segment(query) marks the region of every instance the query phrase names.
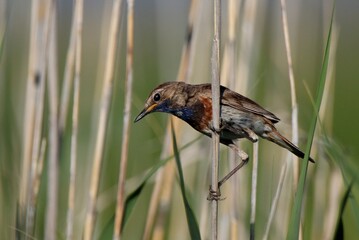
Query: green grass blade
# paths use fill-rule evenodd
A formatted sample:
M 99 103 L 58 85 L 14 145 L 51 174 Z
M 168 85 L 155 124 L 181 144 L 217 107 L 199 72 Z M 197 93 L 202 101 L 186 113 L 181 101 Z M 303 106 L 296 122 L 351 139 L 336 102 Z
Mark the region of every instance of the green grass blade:
M 338 222 L 337 223 L 334 239 L 344 239 L 343 219 L 344 210 L 350 197 L 350 195 L 352 187 L 353 182 L 351 182 L 343 198 L 340 209 Z
M 308 134 L 308 140 L 306 148 L 304 160 L 301 169 L 300 177 L 298 185 L 297 192 L 295 197 L 290 219 L 290 223 L 288 232 L 287 239 L 299 239 L 299 231 L 301 212 L 302 205 L 304 193 L 304 189 L 306 178 L 308 165 L 308 161 L 310 154 L 311 149 L 317 121 L 321 104 L 327 73 L 328 64 L 330 48 L 333 19 L 334 17 L 335 4 L 333 7 L 330 25 L 327 40 L 320 78 L 319 85 L 317 92 L 317 96 L 315 104 L 315 110 L 314 114 Z
M 355 192 L 359 192 L 359 180 L 358 176 L 357 169 L 353 164 L 350 164 L 348 157 L 340 147 L 332 141 L 326 136 L 325 137 L 326 153 L 329 157 L 331 159 L 338 165 L 342 173 L 343 178 L 344 182 L 348 189 L 350 189 L 351 193 Z M 359 200 L 358 202 L 355 194 L 350 194 L 348 197 L 351 205 L 351 211 L 354 217 L 357 229 L 359 229 Z M 344 158 L 347 161 L 343 161 Z
M 175 134 L 172 122 L 171 123 L 172 138 L 174 154 L 178 171 L 179 176 L 179 180 L 181 192 L 185 208 L 187 220 L 188 225 L 191 238 L 191 239 L 200 240 L 201 238 L 198 224 L 193 211 L 186 196 L 185 187 L 182 169 L 179 152 L 177 145 Z
M 159 169 L 166 164 L 169 160 L 173 158 L 174 156 L 172 155 L 160 161 L 149 170 L 145 176 L 141 181 L 128 195 L 126 199 L 125 206 L 125 210 L 123 223 L 122 228 L 125 226 L 139 197 L 141 194 L 144 187 L 148 181 L 157 171 Z M 185 144 L 182 148 L 181 146 L 180 150 L 183 150 L 190 146 L 195 142 L 199 140 L 201 136 L 200 136 Z

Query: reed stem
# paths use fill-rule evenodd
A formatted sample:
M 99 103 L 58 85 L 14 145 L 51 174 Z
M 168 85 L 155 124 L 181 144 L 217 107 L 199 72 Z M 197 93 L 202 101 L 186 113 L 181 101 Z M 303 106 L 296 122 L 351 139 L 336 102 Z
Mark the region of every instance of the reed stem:
M 221 0 L 214 0 L 214 32 L 213 39 L 211 63 L 212 73 L 212 101 L 213 127 L 214 131 L 212 133 L 212 156 L 211 179 L 211 191 L 215 192 L 219 192 L 218 183 L 218 164 L 220 156 L 219 148 L 220 138 L 219 134 L 220 120 L 220 58 L 219 60 L 220 52 L 220 44 L 221 22 Z M 218 237 L 218 200 L 211 200 L 211 239 L 216 240 Z

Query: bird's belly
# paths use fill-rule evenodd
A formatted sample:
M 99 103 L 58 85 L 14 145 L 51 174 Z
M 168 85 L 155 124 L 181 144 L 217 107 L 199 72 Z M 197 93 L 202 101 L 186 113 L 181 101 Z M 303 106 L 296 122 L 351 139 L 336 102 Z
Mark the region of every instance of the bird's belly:
M 258 135 L 261 136 L 266 129 L 266 126 L 262 118 L 255 114 L 248 112 L 241 111 L 228 106 L 222 106 L 221 119 L 222 119 L 223 131 L 224 137 L 231 139 L 240 138 L 249 138 L 252 140 L 256 140 L 254 135 Z M 250 134 L 254 134 L 253 136 L 249 136 Z

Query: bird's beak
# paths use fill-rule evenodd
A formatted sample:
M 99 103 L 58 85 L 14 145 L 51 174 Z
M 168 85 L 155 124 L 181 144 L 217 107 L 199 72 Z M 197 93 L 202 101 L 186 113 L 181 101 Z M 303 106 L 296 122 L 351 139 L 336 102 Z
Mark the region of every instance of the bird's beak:
M 158 105 L 159 104 L 155 103 L 154 104 L 148 107 L 143 109 L 140 113 L 135 119 L 134 122 L 136 122 L 140 120 L 145 117 L 145 116 L 153 111 Z

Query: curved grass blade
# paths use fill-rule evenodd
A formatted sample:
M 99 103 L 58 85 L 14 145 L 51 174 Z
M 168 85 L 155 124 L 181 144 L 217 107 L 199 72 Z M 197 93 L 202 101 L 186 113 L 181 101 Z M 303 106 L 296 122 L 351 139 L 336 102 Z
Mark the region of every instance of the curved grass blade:
M 161 161 L 160 161 L 149 170 L 145 176 L 137 186 L 130 192 L 126 198 L 125 206 L 124 221 L 123 219 L 122 229 L 124 228 L 127 222 L 127 221 L 131 215 L 133 209 L 144 187 L 150 178 L 164 165 L 171 159 L 175 156 L 172 155 L 168 157 Z M 190 146 L 194 143 L 199 140 L 201 136 L 199 136 L 191 141 L 184 145 L 180 150 L 183 150 Z
M 308 161 L 313 141 L 314 134 L 321 104 L 327 73 L 328 64 L 330 48 L 332 28 L 335 6 L 334 2 L 332 13 L 326 45 L 324 57 L 321 72 L 318 90 L 317 91 L 317 96 L 315 104 L 315 111 L 308 134 L 308 140 L 306 148 L 304 160 L 301 169 L 300 177 L 292 211 L 291 213 L 290 222 L 287 239 L 299 239 L 299 231 L 301 212 L 302 205 L 304 193 L 304 189 L 306 178 L 308 165 Z
M 177 146 L 177 144 L 174 130 L 173 126 L 173 122 L 171 122 L 172 141 L 173 145 L 173 149 L 177 167 L 179 176 L 179 180 L 181 192 L 185 208 L 188 226 L 191 238 L 191 239 L 200 240 L 201 238 L 198 224 L 193 211 L 190 205 L 186 196 L 184 181 L 182 168 L 180 159 L 179 150 Z
M 350 198 L 351 191 L 353 184 L 353 180 L 348 187 L 348 188 L 345 194 L 341 204 L 340 210 L 339 217 L 335 233 L 334 239 L 344 239 L 344 233 L 343 218 L 344 210 L 346 206 L 348 201 Z

